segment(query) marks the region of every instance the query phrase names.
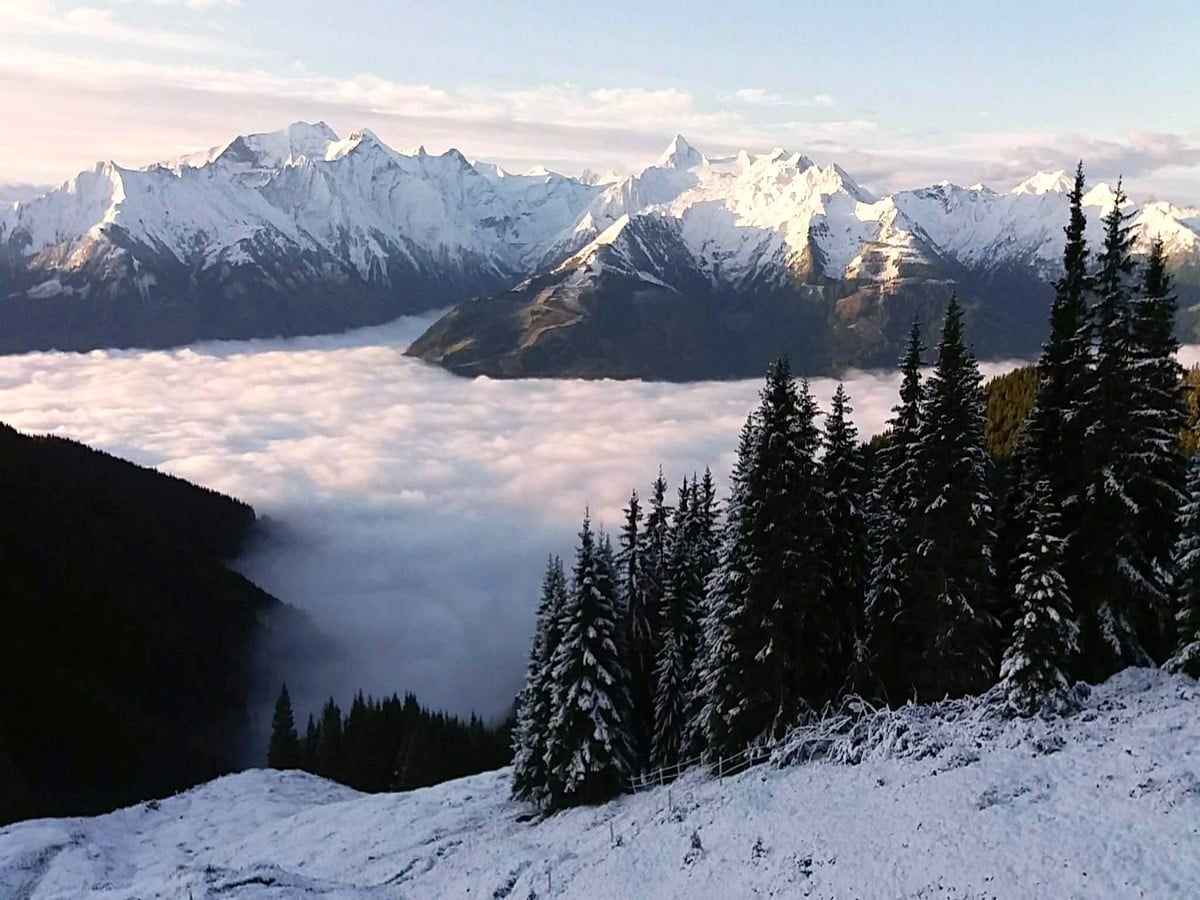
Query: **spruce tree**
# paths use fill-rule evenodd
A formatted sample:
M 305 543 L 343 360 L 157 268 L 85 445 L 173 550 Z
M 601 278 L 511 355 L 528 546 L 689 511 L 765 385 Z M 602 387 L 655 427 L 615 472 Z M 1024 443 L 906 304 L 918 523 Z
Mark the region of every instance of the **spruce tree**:
M 553 694 L 552 661 L 560 636 L 560 621 L 566 599 L 566 583 L 561 561 L 558 557 L 550 557 L 544 575 L 527 670 L 525 685 L 519 697 L 513 737 L 514 750 L 512 794 L 515 798 L 542 803 L 546 799 L 549 779 L 546 761 L 550 721 L 553 709 Z
M 324 778 L 337 781 L 341 780 L 343 768 L 343 754 L 342 737 L 343 725 L 341 711 L 331 696 L 323 708 L 319 732 L 319 741 L 316 757 L 316 774 Z
M 832 400 L 831 409 L 825 420 L 824 455 L 825 490 L 829 521 L 829 543 L 825 553 L 830 569 L 830 630 L 834 647 L 830 665 L 834 675 L 842 673 L 844 690 L 852 690 L 864 682 L 864 676 L 853 672 L 865 655 L 858 648 L 864 637 L 865 582 L 868 558 L 865 478 L 857 429 L 850 417 L 852 410 L 844 386 L 839 384 Z
M 901 363 L 900 399 L 889 422 L 890 429 L 876 461 L 869 506 L 869 533 L 872 556 L 865 611 L 865 627 L 874 691 L 893 705 L 908 699 L 912 690 L 911 672 L 919 649 L 915 618 L 916 599 L 912 582 L 912 564 L 917 482 L 917 455 L 922 424 L 925 391 L 920 372 L 923 350 L 919 324 L 914 321 Z
M 631 707 L 629 727 L 636 768 L 641 771 L 648 763 L 653 725 L 653 692 L 658 609 L 650 607 L 651 597 L 644 570 L 643 553 L 646 543 L 642 522 L 642 514 L 638 492 L 634 490 L 624 511 L 625 518 L 619 538 L 620 546 L 618 560 L 621 582 L 621 625 L 627 653 L 626 666 L 630 676 Z
M 1069 707 L 1070 670 L 1073 656 L 1077 649 L 1078 630 L 1065 581 L 1061 572 L 1065 542 L 1061 535 L 1061 521 L 1048 480 L 1036 484 L 1031 528 L 1018 561 L 1018 577 L 1015 599 L 1018 610 L 1010 642 L 1003 656 L 1000 672 L 1010 707 L 1020 715 L 1030 715 L 1041 710 L 1064 711 Z
M 706 581 L 717 562 L 719 523 L 720 512 L 716 494 L 716 486 L 710 469 L 706 467 L 702 477 L 698 484 L 694 486 L 697 494 L 698 526 L 698 542 L 697 555 L 701 569 L 702 581 Z
M 1127 428 L 1132 431 L 1131 490 L 1137 509 L 1135 531 L 1140 592 L 1145 599 L 1141 607 L 1142 619 L 1137 626 L 1150 657 L 1161 662 L 1173 646 L 1171 556 L 1178 532 L 1178 512 L 1185 499 L 1187 468 L 1178 437 L 1184 423 L 1181 368 L 1175 356 L 1179 346 L 1174 336 L 1175 302 L 1161 241 L 1154 241 L 1145 270 L 1141 293 L 1132 303 L 1131 328 L 1134 359 L 1132 409 Z
M 829 567 L 823 553 L 828 545 L 828 517 L 825 505 L 823 477 L 817 455 L 821 438 L 815 422 L 818 409 L 806 382 L 798 387 L 785 359 L 771 365 L 755 419 L 755 449 L 744 475 L 736 548 L 731 552 L 746 576 L 727 600 L 729 654 L 732 659 L 727 686 L 733 693 L 720 699 L 725 746 L 743 747 L 756 740 L 780 736 L 810 710 L 826 702 L 836 690 L 829 625 Z
M 272 730 L 269 743 L 267 763 L 268 767 L 276 769 L 293 769 L 301 767 L 301 750 L 299 740 L 295 726 L 293 712 L 286 684 L 282 686 L 275 708 L 272 723 Z
M 991 461 L 984 442 L 985 413 L 978 364 L 964 341 L 961 306 L 952 296 L 946 313 L 936 366 L 927 386 L 927 403 L 916 454 L 917 493 L 913 519 L 917 540 L 911 561 L 916 612 L 914 624 L 920 636 L 920 656 L 912 661 L 913 687 L 918 698 L 925 701 L 980 692 L 994 682 L 993 634 L 996 624 L 990 610 L 994 573 L 991 554 L 995 539 L 992 529 Z
M 1168 671 L 1184 673 L 1194 678 L 1200 678 L 1200 456 L 1194 456 L 1189 465 L 1185 502 L 1179 514 L 1179 533 L 1174 551 L 1175 584 L 1177 592 L 1178 610 L 1176 617 L 1177 646 L 1175 652 L 1165 665 Z
M 747 595 L 752 561 L 748 537 L 746 505 L 749 473 L 754 469 L 759 442 L 756 412 L 751 412 L 741 430 L 736 460 L 730 478 L 730 492 L 717 544 L 716 565 L 706 580 L 702 624 L 702 645 L 694 680 L 700 702 L 690 727 L 691 743 L 714 757 L 731 756 L 746 748 L 746 732 L 742 725 L 742 671 L 745 665 L 734 644 L 734 636 L 746 633 L 748 623 L 741 621 L 748 613 Z
M 700 531 L 702 524 L 698 492 L 694 484 L 685 480 L 679 488 L 669 541 L 667 577 L 658 655 L 655 671 L 654 722 L 651 766 L 658 768 L 676 764 L 684 758 L 683 751 L 687 742 L 687 727 L 692 701 L 691 677 L 700 642 L 700 622 L 703 587 L 702 561 L 698 558 Z
M 660 469 L 651 491 L 649 506 L 641 536 L 642 547 L 639 555 L 644 599 L 645 617 L 652 644 L 651 650 L 656 653 L 657 647 L 653 645 L 658 632 L 663 599 L 666 588 L 669 539 L 672 510 L 666 503 L 668 485 Z
M 1055 294 L 1050 317 L 1050 334 L 1038 363 L 1038 392 L 1025 429 L 1028 450 L 1027 465 L 1032 482 L 1045 481 L 1055 504 L 1064 512 L 1064 526 L 1071 532 L 1083 486 L 1079 456 L 1087 424 L 1084 408 L 1091 357 L 1092 332 L 1087 301 L 1091 280 L 1087 270 L 1086 218 L 1083 209 L 1084 173 L 1080 162 L 1069 197 L 1070 213 L 1063 256 L 1064 275 L 1055 283 Z
M 622 668 L 616 612 L 616 593 L 610 561 L 606 561 L 603 543 L 597 541 L 586 516 L 579 535 L 572 587 L 560 619 L 561 637 L 553 656 L 554 701 L 546 758 L 549 770 L 550 804 L 555 807 L 603 801 L 617 794 L 633 768 L 628 733 L 628 673 Z
M 320 744 L 320 727 L 311 713 L 308 718 L 302 749 L 301 769 L 312 774 L 316 774 L 317 770 L 318 749 Z
M 1061 514 L 1062 536 L 1065 540 L 1062 574 L 1074 596 L 1086 596 L 1083 539 L 1080 535 L 1088 467 L 1082 460 L 1088 422 L 1087 393 L 1091 378 L 1093 328 L 1087 299 L 1094 281 L 1088 272 L 1087 222 L 1083 206 L 1085 182 L 1082 162 L 1078 163 L 1069 201 L 1070 207 L 1062 260 L 1063 274 L 1054 284 L 1055 294 L 1050 316 L 1050 334 L 1038 363 L 1038 391 L 1024 429 L 1024 438 L 1014 455 L 1013 468 L 1005 510 L 1003 544 L 1013 555 L 1023 552 L 1023 536 L 1029 528 L 1035 485 L 1045 480 L 1053 502 Z M 1000 562 L 1009 576 L 1004 581 L 1005 596 L 1011 596 L 1020 567 L 1014 555 Z
M 1152 619 L 1152 601 L 1137 533 L 1139 513 L 1135 496 L 1135 458 L 1139 449 L 1135 430 L 1130 427 L 1134 414 L 1136 371 L 1130 307 L 1130 280 L 1134 265 L 1131 253 L 1133 239 L 1128 214 L 1122 210 L 1125 199 L 1119 182 L 1113 209 L 1104 217 L 1105 235 L 1094 286 L 1099 297 L 1095 309 L 1098 339 L 1092 376 L 1087 389 L 1085 463 L 1089 477 L 1077 544 L 1083 571 L 1080 586 L 1071 588 L 1079 608 L 1081 629 L 1080 678 L 1100 681 L 1127 665 L 1146 665 L 1152 661 L 1143 640 L 1145 623 Z

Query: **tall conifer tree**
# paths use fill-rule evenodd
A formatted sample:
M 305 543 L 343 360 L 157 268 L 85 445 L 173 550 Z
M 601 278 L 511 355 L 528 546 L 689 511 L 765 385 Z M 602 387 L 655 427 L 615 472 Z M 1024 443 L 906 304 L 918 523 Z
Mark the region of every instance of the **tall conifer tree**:
M 894 409 L 887 441 L 876 460 L 869 511 L 869 528 L 872 556 L 865 615 L 867 642 L 876 690 L 893 705 L 908 699 L 912 690 L 911 667 L 919 649 L 915 618 L 915 598 L 912 582 L 912 560 L 917 483 L 917 456 L 922 422 L 925 391 L 920 371 L 923 351 L 918 323 L 914 321 L 901 365 L 902 376 L 899 403 Z
M 692 691 L 691 677 L 700 642 L 700 613 L 703 591 L 702 562 L 699 558 L 701 518 L 698 492 L 694 483 L 685 480 L 679 488 L 669 541 L 667 581 L 658 656 L 656 667 L 652 764 L 656 768 L 672 765 L 684 758 Z
M 286 684 L 284 684 L 276 703 L 272 723 L 272 730 L 269 744 L 267 766 L 276 769 L 293 769 L 301 766 L 301 749 L 295 725 L 292 706 Z
M 921 652 L 912 669 L 915 692 L 923 701 L 980 692 L 993 683 L 995 662 L 992 651 L 995 622 L 991 609 L 994 574 L 991 554 L 995 539 L 992 528 L 991 461 L 984 442 L 985 414 L 978 363 L 965 344 L 961 306 L 952 297 L 946 313 L 935 370 L 929 379 L 927 401 L 916 457 L 917 489 L 915 515 L 917 542 L 912 562 L 918 614 L 916 623 L 921 635 Z
M 648 764 L 653 728 L 653 702 L 659 609 L 650 607 L 654 599 L 644 554 L 649 546 L 642 525 L 642 512 L 639 497 L 636 490 L 631 493 L 629 503 L 624 511 L 625 518 L 619 538 L 618 566 L 621 578 L 622 630 L 627 652 L 626 666 L 630 676 L 631 707 L 629 728 L 636 766 L 640 770 Z
M 560 558 L 550 557 L 544 575 L 527 670 L 525 686 L 519 697 L 513 736 L 514 752 L 512 793 L 515 798 L 542 803 L 546 801 L 549 778 L 546 757 L 554 698 L 554 684 L 552 662 L 561 634 L 561 619 L 566 600 L 566 583 Z
M 1137 544 L 1136 563 L 1143 600 L 1138 628 L 1144 645 L 1152 658 L 1160 662 L 1173 650 L 1173 605 L 1171 577 L 1171 556 L 1178 533 L 1178 513 L 1185 500 L 1187 466 L 1180 448 L 1179 434 L 1184 424 L 1181 368 L 1175 356 L 1179 346 L 1174 336 L 1175 304 L 1162 243 L 1154 241 L 1145 269 L 1141 292 L 1132 302 L 1131 327 L 1134 369 L 1132 411 L 1127 426 L 1132 432 L 1131 490 L 1137 509 L 1135 532 Z
M 1095 280 L 1097 333 L 1094 369 L 1086 392 L 1086 464 L 1089 475 L 1078 543 L 1084 575 L 1078 588 L 1071 589 L 1080 607 L 1081 677 L 1100 681 L 1125 666 L 1150 663 L 1151 659 L 1144 642 L 1144 624 L 1153 617 L 1137 530 L 1138 515 L 1134 468 L 1138 445 L 1135 430 L 1130 427 L 1135 404 L 1136 360 L 1130 308 L 1130 282 L 1134 264 L 1131 253 L 1133 238 L 1128 215 L 1123 209 L 1125 198 L 1119 182 L 1113 208 L 1104 218 L 1105 236 Z
M 554 709 L 549 730 L 547 757 L 551 803 L 554 807 L 602 801 L 620 792 L 624 779 L 632 774 L 632 754 L 628 734 L 628 674 L 622 666 L 611 549 L 593 533 L 589 519 L 585 517 L 579 536 L 571 590 L 561 616 L 561 637 L 553 655 Z
M 749 738 L 743 724 L 743 697 L 742 673 L 748 662 L 739 655 L 734 639 L 748 631 L 748 623 L 742 621 L 748 614 L 747 590 L 750 583 L 750 568 L 753 563 L 748 539 L 747 495 L 749 474 L 754 468 L 759 442 L 756 410 L 749 415 L 741 431 L 736 459 L 730 479 L 730 492 L 718 541 L 717 564 L 706 580 L 701 652 L 694 683 L 703 699 L 696 709 L 696 716 L 691 725 L 692 742 L 714 756 L 731 756 L 744 749 Z
M 319 731 L 319 741 L 316 757 L 316 774 L 331 780 L 338 780 L 342 779 L 344 757 L 342 740 L 343 728 L 342 713 L 331 696 L 323 707 Z
M 1165 665 L 1169 671 L 1185 673 L 1194 678 L 1200 678 L 1200 456 L 1194 456 L 1189 464 L 1186 499 L 1179 516 L 1180 531 L 1174 551 L 1174 559 L 1179 606 L 1177 614 L 1177 644 L 1175 653 Z
M 850 416 L 852 409 L 843 384 L 839 384 L 832 400 L 830 411 L 825 420 L 824 455 L 825 490 L 829 521 L 829 544 L 826 552 L 831 578 L 829 602 L 832 618 L 830 623 L 833 641 L 833 652 L 830 665 L 835 678 L 840 672 L 845 682 L 841 686 L 849 690 L 862 685 L 865 677 L 853 674 L 857 663 L 864 655 L 857 648 L 864 635 L 865 584 L 868 558 L 865 480 L 857 429 Z
M 727 512 L 738 521 L 737 546 L 732 552 L 740 576 L 727 608 L 730 664 L 719 700 L 724 745 L 738 747 L 786 731 L 807 710 L 826 701 L 833 690 L 829 634 L 829 568 L 823 553 L 828 541 L 828 520 L 818 453 L 820 437 L 816 424 L 817 407 L 806 382 L 798 388 L 785 359 L 771 365 L 754 423 L 755 448 L 745 473 L 740 510 Z

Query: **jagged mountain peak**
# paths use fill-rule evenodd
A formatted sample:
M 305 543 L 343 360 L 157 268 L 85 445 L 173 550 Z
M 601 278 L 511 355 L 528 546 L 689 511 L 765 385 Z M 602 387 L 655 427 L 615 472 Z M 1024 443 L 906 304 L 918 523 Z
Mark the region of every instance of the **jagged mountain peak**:
M 676 134 L 670 143 L 655 163 L 655 167 L 677 169 L 690 169 L 701 165 L 706 161 L 704 155 L 690 144 L 681 134 Z
M 1026 194 L 1042 195 L 1050 193 L 1067 193 L 1073 188 L 1074 178 L 1069 175 L 1062 169 L 1054 171 L 1040 171 L 1021 182 L 1011 189 L 1010 193 L 1021 195 Z

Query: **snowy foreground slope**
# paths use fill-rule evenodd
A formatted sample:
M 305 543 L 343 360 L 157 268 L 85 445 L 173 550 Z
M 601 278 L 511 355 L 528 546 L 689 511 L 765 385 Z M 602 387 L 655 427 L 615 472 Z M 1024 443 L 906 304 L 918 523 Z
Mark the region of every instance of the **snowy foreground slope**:
M 179 796 L 92 819 L 36 820 L 0 830 L 0 896 L 7 897 L 456 897 L 924 897 L 1200 897 L 1200 684 L 1151 670 L 1129 670 L 1094 690 L 1080 713 L 1065 722 L 1001 723 L 972 711 L 956 720 L 924 710 L 907 714 L 902 739 L 868 753 L 859 766 L 817 763 L 781 770 L 763 767 L 720 781 L 699 775 L 600 807 L 570 811 L 540 823 L 526 821 L 529 809 L 509 801 L 507 769 L 407 794 L 365 796 L 304 774 L 252 771 L 220 779 Z

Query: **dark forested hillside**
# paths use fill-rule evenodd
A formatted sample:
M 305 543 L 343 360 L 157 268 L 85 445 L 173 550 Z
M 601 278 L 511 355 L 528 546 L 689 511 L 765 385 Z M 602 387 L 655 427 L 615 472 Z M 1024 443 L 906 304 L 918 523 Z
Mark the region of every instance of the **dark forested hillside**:
M 262 613 L 281 604 L 223 563 L 236 554 L 256 521 L 252 508 L 238 501 L 60 438 L 30 437 L 0 425 L 0 570 L 3 574 L 0 671 L 0 822 L 29 815 L 90 813 L 179 789 L 233 767 L 233 736 L 244 726 L 252 644 Z

